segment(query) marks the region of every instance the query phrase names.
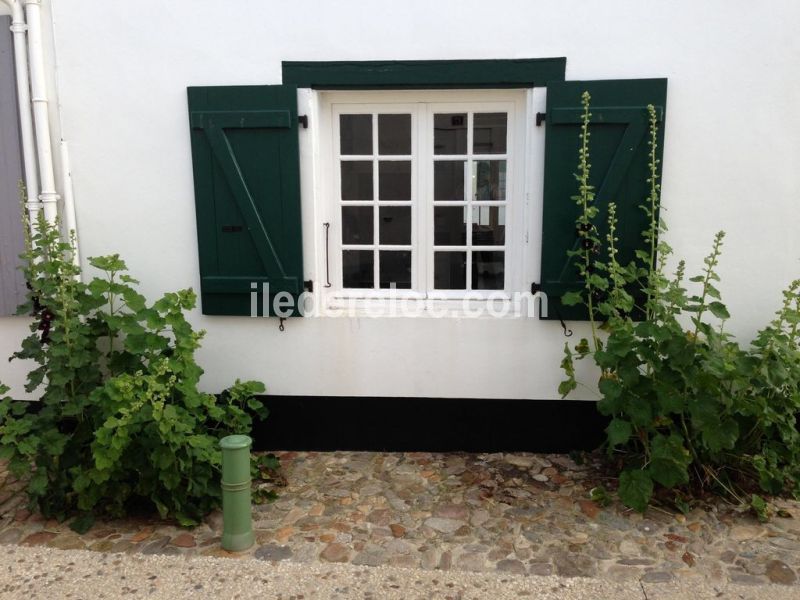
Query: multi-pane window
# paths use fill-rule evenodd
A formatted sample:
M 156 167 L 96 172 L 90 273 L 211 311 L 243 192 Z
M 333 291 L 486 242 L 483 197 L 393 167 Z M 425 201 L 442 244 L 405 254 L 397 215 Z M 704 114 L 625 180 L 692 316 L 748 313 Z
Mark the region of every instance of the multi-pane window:
M 425 293 L 440 291 L 449 297 L 471 291 L 486 292 L 508 289 L 508 246 L 507 221 L 514 188 L 509 179 L 513 163 L 511 133 L 513 103 L 442 103 L 431 102 L 397 105 L 333 105 L 335 196 L 336 244 L 332 247 L 336 288 L 346 291 L 399 289 Z
M 462 113 L 434 113 L 433 118 L 433 165 L 434 181 L 433 192 L 434 228 L 433 243 L 434 253 L 433 288 L 446 290 L 498 290 L 504 288 L 505 261 L 504 257 L 505 237 L 507 150 L 507 113 L 466 112 Z
M 347 288 L 389 289 L 393 285 L 398 289 L 411 289 L 412 257 L 412 175 L 414 159 L 412 155 L 412 114 L 377 114 L 341 114 L 339 121 L 339 152 L 341 215 L 342 287 Z

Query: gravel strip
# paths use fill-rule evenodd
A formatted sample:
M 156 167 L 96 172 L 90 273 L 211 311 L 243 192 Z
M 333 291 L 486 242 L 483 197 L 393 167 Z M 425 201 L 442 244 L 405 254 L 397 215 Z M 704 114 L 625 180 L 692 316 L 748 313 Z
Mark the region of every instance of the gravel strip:
M 673 598 L 796 599 L 796 590 L 770 585 L 744 587 L 732 585 L 715 587 L 699 581 L 685 588 L 678 584 L 643 584 L 639 582 L 617 583 L 589 578 L 529 577 L 500 574 L 429 571 L 391 567 L 361 567 L 352 565 L 272 563 L 245 558 L 238 560 L 158 555 L 146 556 L 11 546 L 0 546 L 0 597 L 33 599 L 146 597 L 151 598 L 178 598 L 191 596 L 209 598 L 272 598 L 284 600 L 327 599 L 436 599 L 463 600 L 485 598 L 496 600 L 525 598 L 569 600 L 577 599 L 664 600 Z

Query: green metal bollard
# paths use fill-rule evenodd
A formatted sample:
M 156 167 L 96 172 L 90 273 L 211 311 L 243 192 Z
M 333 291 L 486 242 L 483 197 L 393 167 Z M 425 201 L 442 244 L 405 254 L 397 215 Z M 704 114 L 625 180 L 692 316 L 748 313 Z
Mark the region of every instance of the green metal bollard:
M 250 450 L 252 439 L 245 435 L 232 435 L 224 438 L 220 441 L 222 452 L 222 468 L 223 532 L 221 544 L 225 550 L 236 552 L 248 549 L 255 542 L 252 527 L 251 502 Z

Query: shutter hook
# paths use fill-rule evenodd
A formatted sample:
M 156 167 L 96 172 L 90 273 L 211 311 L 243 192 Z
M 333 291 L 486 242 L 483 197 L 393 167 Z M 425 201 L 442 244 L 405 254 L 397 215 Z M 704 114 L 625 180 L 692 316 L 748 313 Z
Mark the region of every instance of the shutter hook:
M 279 331 L 283 332 L 285 330 L 284 321 L 287 319 L 284 317 L 280 317 L 279 320 Z
M 564 334 L 567 338 L 572 336 L 573 335 L 573 331 L 571 329 L 567 329 L 565 322 L 559 316 L 560 323 L 564 331 Z
M 568 329 L 562 316 L 558 308 L 557 304 L 554 304 L 553 308 L 560 323 L 564 332 L 564 336 L 568 338 L 572 336 L 574 332 L 570 329 Z

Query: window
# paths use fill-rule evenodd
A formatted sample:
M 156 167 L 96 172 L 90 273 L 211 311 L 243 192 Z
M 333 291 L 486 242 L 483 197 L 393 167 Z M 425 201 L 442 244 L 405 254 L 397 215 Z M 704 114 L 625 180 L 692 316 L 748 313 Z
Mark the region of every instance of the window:
M 332 285 L 339 296 L 360 297 L 411 294 L 444 298 L 487 297 L 492 293 L 511 293 L 513 284 L 512 273 L 520 267 L 514 242 L 523 234 L 522 221 L 515 232 L 509 215 L 523 212 L 522 156 L 524 147 L 522 132 L 514 132 L 525 95 L 521 92 L 470 92 L 349 92 L 327 93 L 323 109 L 330 116 L 330 177 L 323 183 L 328 199 L 331 228 L 328 250 Z M 469 100 L 458 101 L 465 94 Z
M 575 192 L 575 145 L 580 131 L 583 91 L 592 93 L 592 175 L 601 238 L 610 201 L 617 205 L 620 262 L 626 264 L 642 246 L 641 199 L 648 195 L 648 105 L 655 106 L 658 125 L 658 158 L 662 159 L 667 79 L 564 81 L 564 58 L 518 60 L 285 63 L 283 85 L 189 87 L 187 91 L 198 235 L 201 307 L 205 315 L 303 315 L 304 292 L 310 292 L 319 315 L 335 314 L 339 298 L 356 298 L 355 308 L 371 308 L 373 297 L 386 298 L 396 293 L 414 298 L 469 300 L 442 304 L 447 314 L 462 315 L 473 299 L 491 309 L 494 294 L 514 297 L 536 289 L 546 293 L 551 311 L 540 318 L 587 319 L 586 311 L 560 303 L 564 293 L 582 287 L 571 251 L 580 242 L 574 227 L 579 208 L 570 198 Z M 293 309 L 279 311 L 272 300 L 284 302 L 289 296 Z

